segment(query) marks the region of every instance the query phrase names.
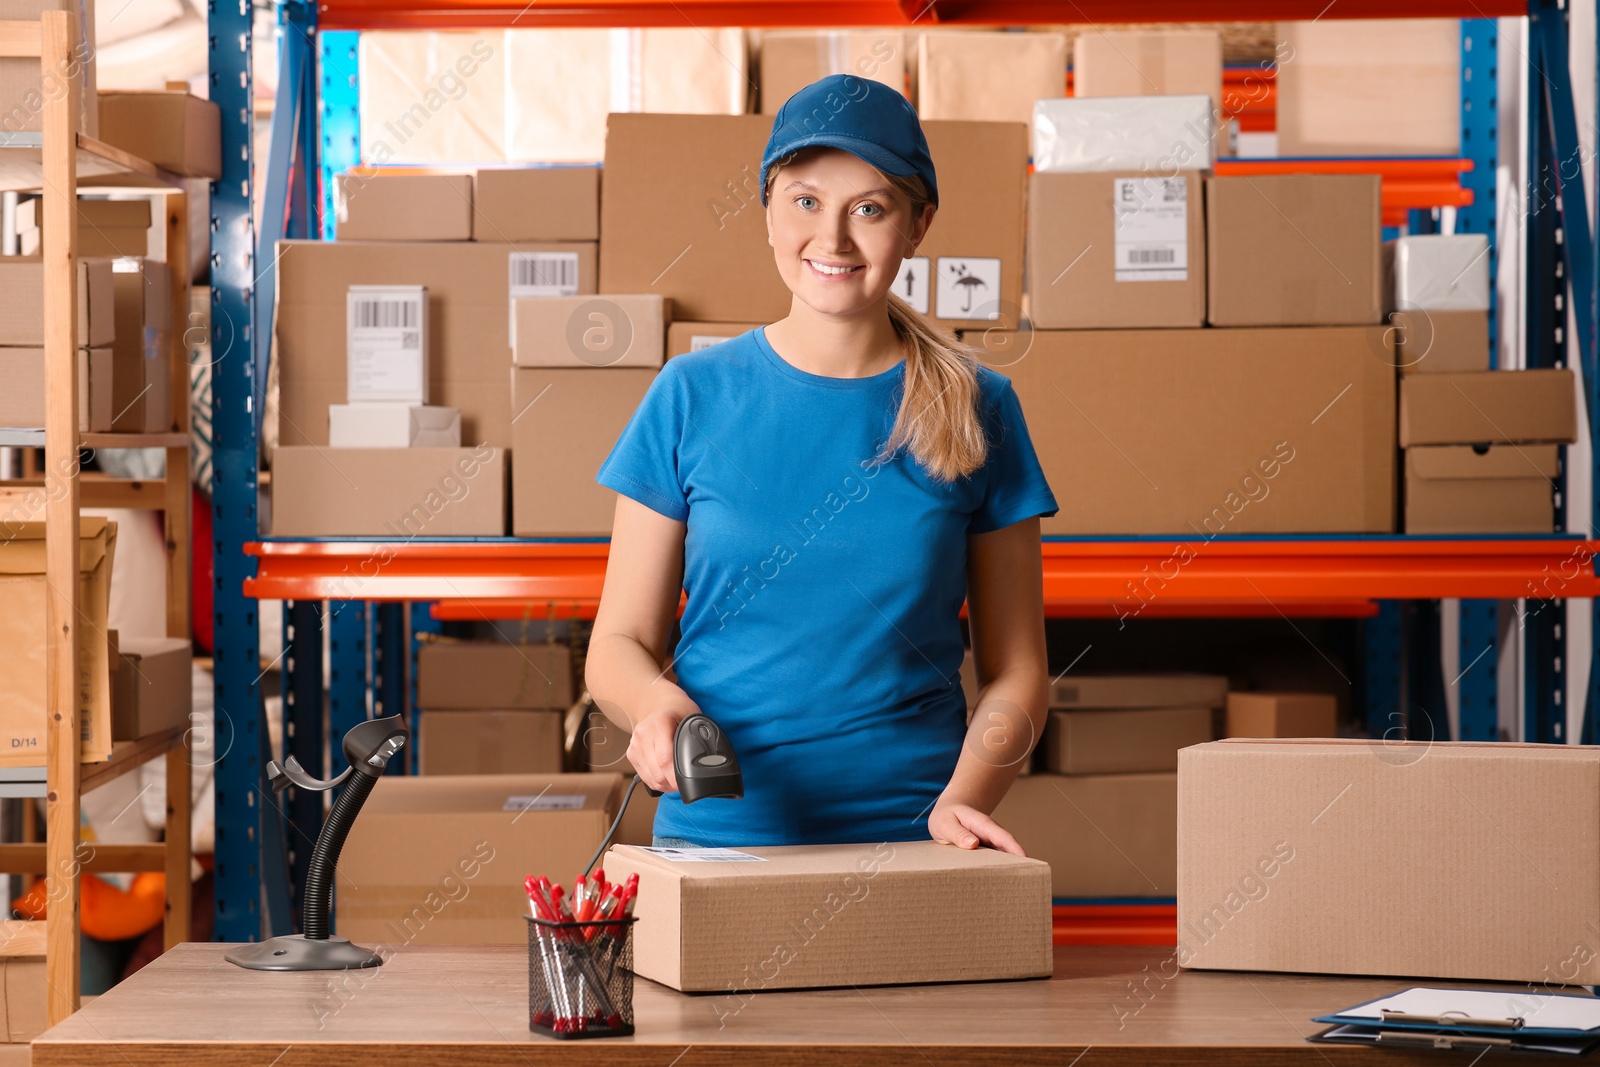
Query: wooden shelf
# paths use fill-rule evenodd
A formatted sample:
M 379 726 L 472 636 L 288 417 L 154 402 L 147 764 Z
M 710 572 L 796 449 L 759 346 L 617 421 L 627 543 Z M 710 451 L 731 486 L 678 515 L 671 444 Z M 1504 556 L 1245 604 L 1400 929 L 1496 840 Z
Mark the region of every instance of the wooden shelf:
M 100 179 L 124 189 L 129 176 L 140 178 L 139 184 L 182 189 L 184 179 L 132 154 L 82 133 L 76 133 L 76 164 L 78 176 L 89 179 L 81 184 L 85 190 Z M 0 191 L 25 191 L 44 189 L 43 134 L 39 132 L 0 132 Z
M 188 448 L 189 436 L 183 433 L 125 433 L 103 432 L 99 433 L 80 433 L 80 445 L 85 448 L 102 449 L 133 448 Z M 0 428 L 0 446 L 21 447 L 45 447 L 45 431 L 41 428 Z
M 118 741 L 113 743 L 111 756 L 107 760 L 80 764 L 80 789 L 85 792 L 131 771 L 153 758 L 182 746 L 187 727 L 178 726 L 159 734 L 133 741 Z M 42 797 L 46 795 L 46 767 L 40 766 L 0 767 L 0 797 Z

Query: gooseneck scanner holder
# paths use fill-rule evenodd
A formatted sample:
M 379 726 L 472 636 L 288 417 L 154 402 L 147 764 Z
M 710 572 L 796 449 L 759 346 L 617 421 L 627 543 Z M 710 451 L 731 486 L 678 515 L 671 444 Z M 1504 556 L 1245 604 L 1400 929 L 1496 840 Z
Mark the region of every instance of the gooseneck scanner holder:
M 361 722 L 346 734 L 341 745 L 349 767 L 329 782 L 310 776 L 291 755 L 281 764 L 269 760 L 266 769 L 274 793 L 289 787 L 322 792 L 344 784 L 316 842 L 307 871 L 302 910 L 302 935 L 284 935 L 240 946 L 224 956 L 230 962 L 248 969 L 294 971 L 378 967 L 383 961 L 377 954 L 330 933 L 331 888 L 338 858 L 354 820 L 386 768 L 389 760 L 410 738 L 402 716 L 398 715 Z
M 736 799 L 744 796 L 742 773 L 732 746 L 715 722 L 704 714 L 696 713 L 680 721 L 674 735 L 674 768 L 681 799 L 686 805 L 700 799 L 716 797 Z M 635 773 L 612 825 L 584 871 L 585 877 L 591 871 L 616 833 L 634 790 L 643 781 Z M 647 786 L 645 791 L 658 798 L 662 793 Z

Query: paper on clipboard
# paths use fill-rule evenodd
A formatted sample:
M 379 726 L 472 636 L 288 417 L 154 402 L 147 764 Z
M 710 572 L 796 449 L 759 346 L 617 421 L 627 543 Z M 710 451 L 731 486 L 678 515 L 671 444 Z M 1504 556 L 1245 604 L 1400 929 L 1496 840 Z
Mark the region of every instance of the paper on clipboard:
M 1522 1018 L 1524 1029 L 1551 1029 L 1583 1031 L 1600 1029 L 1600 997 L 1565 995 L 1540 995 L 1511 991 L 1490 991 L 1416 987 L 1336 1013 L 1340 1021 L 1370 1020 L 1382 1022 L 1384 1009 L 1429 1017 L 1464 1016 L 1475 1019 L 1499 1019 Z

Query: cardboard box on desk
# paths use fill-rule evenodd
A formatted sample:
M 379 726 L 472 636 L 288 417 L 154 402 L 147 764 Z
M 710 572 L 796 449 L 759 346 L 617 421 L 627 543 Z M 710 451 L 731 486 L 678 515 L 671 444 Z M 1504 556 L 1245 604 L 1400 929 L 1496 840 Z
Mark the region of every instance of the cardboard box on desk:
M 1260 738 L 1335 737 L 1337 733 L 1337 700 L 1333 695 L 1320 693 L 1252 692 L 1229 692 L 1227 699 L 1225 736 Z
M 45 392 L 44 349 L 40 347 L 0 347 L 0 381 L 7 383 L 0 391 L 0 427 L 17 428 L 41 428 L 45 421 Z M 113 401 L 113 351 L 110 347 L 77 349 L 79 389 L 79 433 L 106 432 L 112 431 L 115 412 Z
M 1034 173 L 1030 178 L 1028 201 L 1028 291 L 1032 324 L 1044 328 L 1200 327 L 1206 317 L 1205 235 L 1200 176 L 1195 172 L 1153 178 L 1135 173 Z
M 534 460 L 516 465 L 513 476 L 513 532 L 519 536 L 609 536 L 618 494 L 594 479 L 658 372 L 642 368 L 517 368 L 513 371 L 513 408 L 519 413 L 512 426 L 513 447 Z
M 440 775 L 525 773 L 558 774 L 564 770 L 564 748 L 563 712 L 552 710 L 425 710 L 421 716 L 418 749 L 421 774 Z
M 120 636 L 111 672 L 112 740 L 136 740 L 187 723 L 193 707 L 192 642 L 181 638 L 146 638 Z
M 741 335 L 749 330 L 761 328 L 765 323 L 747 322 L 735 323 L 673 322 L 667 327 L 666 357 L 670 358 L 706 348 Z
M 351 830 L 340 857 L 335 916 L 339 935 L 372 948 L 402 949 L 411 944 L 527 944 L 528 899 L 522 882 L 528 874 L 542 874 L 569 885 L 603 841 L 620 799 L 623 778 L 614 774 L 389 776 L 380 779 Z
M 1411 375 L 1401 379 L 1399 399 L 1399 443 L 1404 449 L 1417 445 L 1460 445 L 1508 443 L 1572 443 L 1576 441 L 1576 379 L 1571 369 L 1536 369 L 1459 374 Z
M 907 36 L 902 30 L 887 28 L 858 28 L 852 29 L 764 31 L 760 44 L 761 114 L 773 116 L 796 91 L 831 74 L 849 74 L 882 82 L 904 95 L 907 91 Z
M 1051 710 L 1041 745 L 1046 769 L 1054 773 L 1070 775 L 1116 773 L 1174 772 L 1177 768 L 1177 753 L 1181 748 L 1214 740 L 1213 711 L 1212 707 L 1190 707 L 1067 711 Z
M 425 241 L 467 241 L 473 237 L 473 174 L 382 173 L 382 169 L 367 167 L 334 176 L 335 236 L 340 241 L 356 240 L 410 242 Z
M 40 638 L 47 631 L 44 522 L 0 523 L 0 624 L 0 640 L 9 653 L 0 659 L 0 692 L 7 696 L 0 708 L 0 767 L 42 766 L 46 759 L 46 642 Z M 77 685 L 81 761 L 96 762 L 110 757 L 112 737 L 108 628 L 109 592 L 116 545 L 116 524 L 98 516 L 79 519 L 80 594 L 79 598 L 80 624 L 76 628 L 80 676 Z
M 362 536 L 408 538 L 419 536 L 500 536 L 505 533 L 508 452 L 482 445 L 471 449 L 427 448 L 391 449 L 321 448 L 310 446 L 280 446 L 273 452 L 271 528 L 273 536 Z
M 1079 98 L 1124 97 L 1203 94 L 1209 97 L 1214 114 L 1222 115 L 1222 48 L 1220 34 L 1214 30 L 1186 30 L 1107 32 L 1079 32 L 1073 40 L 1073 96 Z
M 97 86 L 97 62 L 96 5 L 93 0 L 0 0 L 0 21 L 28 21 L 37 24 L 45 11 L 70 11 L 73 16 L 72 62 L 57 73 L 79 79 L 79 109 L 77 131 L 99 138 Z M 42 85 L 39 57 L 9 56 L 0 59 L 0 113 L 5 116 L 3 128 L 8 132 L 41 131 L 45 94 L 59 95 L 63 90 L 59 85 Z
M 946 120 L 1030 123 L 1035 99 L 1064 96 L 1066 76 L 1066 37 L 1061 33 L 961 32 L 925 33 L 918 37 L 916 109 L 923 121 Z
M 468 710 L 488 708 L 517 710 L 564 709 L 574 701 L 573 655 L 569 646 L 557 643 L 515 644 L 503 641 L 439 641 L 427 642 L 419 651 L 417 673 L 417 705 L 425 710 L 448 709 Z
M 1600 751 L 1592 746 L 1348 740 L 1227 740 L 1183 750 L 1179 772 L 1178 964 L 1190 968 L 1404 976 L 1419 978 L 1589 984 L 1600 982 L 1600 957 L 1583 949 L 1600 925 L 1600 837 L 1584 828 L 1600 805 Z
M 113 276 L 115 299 L 116 336 L 112 344 L 112 381 L 113 429 L 120 432 L 163 432 L 171 429 L 170 347 L 171 343 L 171 269 L 165 261 L 149 259 L 117 259 Z
M 1078 331 L 995 332 L 985 342 L 994 350 L 1012 352 L 1002 369 L 1013 381 L 1046 476 L 1058 496 L 1078 503 L 1041 522 L 1043 533 L 1156 533 L 1182 536 L 1191 550 L 1223 532 L 1393 532 L 1395 520 L 1394 368 L 1391 340 L 1383 326 L 1309 329 Z M 1126 600 L 1132 612 L 1188 561 L 1176 556 L 1167 571 Z
M 44 342 L 44 274 L 42 257 L 32 256 L 0 257 L 0 346 L 42 346 Z M 113 264 L 109 259 L 88 259 L 80 254 L 77 267 L 77 345 L 84 347 L 102 347 L 112 345 L 115 335 Z
M 685 992 L 808 988 L 1042 977 L 1052 974 L 1049 867 L 1042 862 L 989 849 L 967 850 L 926 840 L 813 846 L 750 847 L 734 850 L 749 857 L 702 863 L 637 846 L 613 846 L 603 859 L 607 877 L 619 881 L 636 872 L 640 877 L 633 954 L 634 973 Z M 928 908 L 939 913 L 937 936 L 928 936 Z M 961 900 L 985 902 L 978 908 L 943 906 Z
M 1559 468 L 1556 444 L 1495 445 L 1479 451 L 1480 446 L 1420 446 L 1404 449 L 1405 533 L 1549 533 L 1555 528 L 1552 490 Z
M 513 336 L 513 364 L 519 367 L 615 368 L 659 368 L 664 362 L 666 323 L 671 320 L 671 299 L 654 294 L 614 296 L 528 297 L 514 300 L 516 324 Z
M 476 242 L 401 243 L 293 241 L 278 244 L 274 358 L 280 361 L 280 406 L 278 439 L 284 445 L 327 445 L 329 406 L 348 402 L 346 361 L 328 347 L 346 334 L 347 292 L 351 285 L 425 285 L 428 295 L 428 403 L 460 409 L 463 440 L 503 447 L 510 445 L 512 410 L 506 399 L 506 378 L 510 357 L 510 320 L 513 276 L 522 273 L 518 294 L 535 295 L 532 281 L 570 281 L 577 292 L 594 292 L 595 245 L 591 243 L 550 243 L 511 245 Z
M 594 242 L 599 240 L 600 167 L 591 165 L 482 168 L 476 171 L 472 231 L 472 239 L 482 242 L 562 241 Z
M 1206 180 L 1208 283 L 1208 321 L 1214 326 L 1324 325 L 1357 325 L 1381 323 L 1386 303 L 1381 262 L 1380 181 L 1376 175 L 1259 175 L 1250 177 L 1213 177 Z
M 1172 773 L 1067 776 L 1039 772 L 1016 780 L 992 816 L 1019 840 L 1028 854 L 1050 864 L 1054 897 L 1171 897 L 1176 889 L 1176 775 Z
M 119 90 L 100 93 L 98 105 L 100 124 L 99 139 L 176 174 L 193 177 L 221 179 L 220 107 L 217 103 L 180 90 L 138 91 Z

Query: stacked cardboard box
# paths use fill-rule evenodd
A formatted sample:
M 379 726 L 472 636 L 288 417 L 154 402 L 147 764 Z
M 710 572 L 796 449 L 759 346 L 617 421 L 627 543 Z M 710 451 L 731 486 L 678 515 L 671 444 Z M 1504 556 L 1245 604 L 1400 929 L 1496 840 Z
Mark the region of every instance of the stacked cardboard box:
M 113 410 L 112 430 L 131 432 L 167 432 L 173 425 L 171 377 L 172 275 L 166 261 L 143 258 L 115 259 L 113 273 L 115 329 L 112 346 L 111 403 Z
M 1222 36 L 1214 30 L 1171 30 L 1103 31 L 1080 32 L 1073 40 L 1073 96 L 1081 98 L 1158 96 L 1198 94 L 1208 96 L 1219 126 L 1222 118 Z
M 1403 374 L 1481 372 L 1490 369 L 1488 317 L 1490 306 L 1489 247 L 1485 234 L 1406 236 L 1384 244 L 1387 297 L 1393 310 L 1391 320 L 1396 327 L 1398 365 Z
M 45 388 L 44 339 L 44 266 L 38 255 L 0 258 L 0 380 L 6 383 L 0 391 L 0 427 L 31 428 L 44 426 Z M 114 404 L 114 341 L 116 337 L 116 291 L 111 260 L 80 258 L 77 264 L 77 318 L 76 327 L 79 391 L 79 432 L 104 432 L 112 430 L 117 409 Z
M 768 31 L 762 34 L 760 45 L 761 114 L 774 115 L 794 92 L 831 74 L 849 74 L 882 82 L 904 95 L 908 93 L 907 36 L 903 30 L 890 28 L 855 28 L 851 29 Z
M 193 704 L 192 644 L 186 639 L 122 637 L 111 630 L 112 648 L 110 685 L 111 691 L 112 740 L 136 740 L 188 723 Z
M 99 139 L 180 176 L 221 179 L 220 108 L 216 103 L 181 90 L 170 89 L 154 91 L 110 91 L 99 94 Z
M 1271 738 L 1330 738 L 1337 735 L 1337 701 L 1333 695 L 1321 693 L 1291 692 L 1229 692 L 1227 698 L 1224 737 Z
M 565 710 L 572 704 L 574 684 L 571 651 L 567 645 L 442 641 L 425 645 L 418 655 L 417 704 L 422 709 L 419 746 L 421 773 L 428 775 L 559 773 L 565 767 Z
M 1066 83 L 1066 37 L 1058 33 L 1027 33 L 980 31 L 925 33 L 918 37 L 916 105 L 923 120 L 965 120 L 1029 123 L 1036 99 L 1063 97 Z
M 116 199 L 81 198 L 76 201 L 77 223 L 77 254 L 82 257 L 146 256 L 148 252 L 152 217 L 150 201 L 146 199 Z M 16 214 L 19 249 L 23 256 L 39 255 L 42 247 L 43 199 L 36 197 L 20 202 Z

